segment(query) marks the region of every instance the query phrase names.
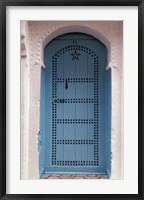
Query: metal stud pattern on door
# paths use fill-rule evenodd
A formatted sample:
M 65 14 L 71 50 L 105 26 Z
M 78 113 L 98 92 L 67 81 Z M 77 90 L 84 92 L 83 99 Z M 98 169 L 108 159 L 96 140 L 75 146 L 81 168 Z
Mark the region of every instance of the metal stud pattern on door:
M 45 61 L 46 69 L 42 71 L 45 87 L 44 93 L 45 99 L 45 105 L 41 112 L 46 117 L 42 117 L 44 121 L 41 126 L 41 130 L 44 131 L 43 142 L 43 158 L 39 165 L 43 165 L 43 173 L 64 173 L 87 174 L 91 173 L 106 174 L 107 161 L 106 156 L 107 148 L 106 150 L 107 126 L 107 106 L 109 106 L 106 99 L 107 97 L 107 72 L 105 69 L 106 65 L 107 53 L 105 46 L 93 37 L 83 34 L 74 33 L 72 34 L 68 34 L 57 38 L 50 43 L 45 49 Z

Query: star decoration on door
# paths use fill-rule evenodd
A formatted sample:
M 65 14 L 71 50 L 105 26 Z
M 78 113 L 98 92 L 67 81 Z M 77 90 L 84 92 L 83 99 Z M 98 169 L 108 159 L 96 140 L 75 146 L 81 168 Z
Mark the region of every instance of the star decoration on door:
M 74 53 L 70 54 L 72 55 L 72 60 L 76 60 L 75 59 L 79 60 L 79 56 L 82 55 L 75 50 Z

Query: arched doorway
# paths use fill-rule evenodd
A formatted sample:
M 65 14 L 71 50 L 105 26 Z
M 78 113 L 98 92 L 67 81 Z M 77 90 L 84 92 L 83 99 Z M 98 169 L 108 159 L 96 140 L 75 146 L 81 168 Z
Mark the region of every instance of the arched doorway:
M 89 35 L 81 33 L 70 33 L 58 37 L 53 40 L 45 47 L 44 54 L 44 59 L 46 68 L 41 70 L 41 89 L 40 120 L 39 149 L 39 170 L 40 176 L 47 173 L 76 174 L 106 174 L 110 175 L 110 164 L 111 150 L 110 146 L 111 108 L 111 71 L 105 69 L 107 65 L 107 50 L 104 44 L 95 38 Z

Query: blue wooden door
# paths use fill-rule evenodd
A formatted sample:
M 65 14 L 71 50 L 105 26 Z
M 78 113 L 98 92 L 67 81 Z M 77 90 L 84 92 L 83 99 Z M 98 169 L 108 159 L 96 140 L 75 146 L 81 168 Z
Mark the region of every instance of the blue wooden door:
M 110 72 L 106 71 L 107 61 L 107 49 L 100 41 L 88 35 L 78 33 L 74 33 L 61 36 L 52 41 L 45 47 L 44 56 L 46 68 L 42 69 L 41 80 L 41 112 L 40 121 L 39 152 L 39 162 L 40 174 L 47 173 L 54 173 L 89 174 L 107 174 L 110 157 L 110 86 Z

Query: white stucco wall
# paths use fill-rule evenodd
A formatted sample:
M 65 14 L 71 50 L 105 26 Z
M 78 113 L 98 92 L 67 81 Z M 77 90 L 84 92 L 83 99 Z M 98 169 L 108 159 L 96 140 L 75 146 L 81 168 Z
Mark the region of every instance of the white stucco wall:
M 37 139 L 39 129 L 39 125 L 40 101 L 40 74 L 41 66 L 44 66 L 43 59 L 43 50 L 46 44 L 53 39 L 58 36 L 62 34 L 71 32 L 76 31 L 86 33 L 91 35 L 97 38 L 103 42 L 107 46 L 108 52 L 108 65 L 107 70 L 110 66 L 112 69 L 112 120 L 111 137 L 112 159 L 112 170 L 111 179 L 123 179 L 123 129 L 122 131 L 123 123 L 123 71 L 122 67 L 123 61 L 123 23 L 120 21 L 61 21 L 22 21 L 21 24 L 21 179 L 36 179 L 39 177 L 38 168 L 38 162 Z

